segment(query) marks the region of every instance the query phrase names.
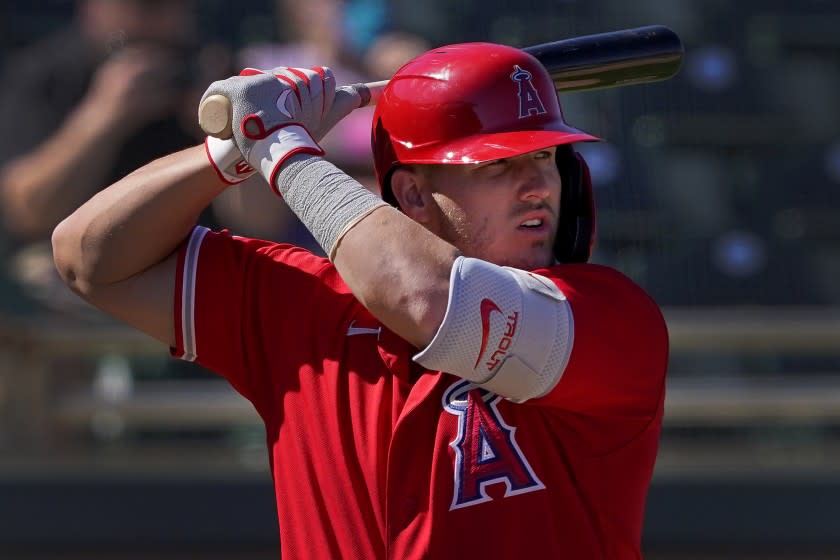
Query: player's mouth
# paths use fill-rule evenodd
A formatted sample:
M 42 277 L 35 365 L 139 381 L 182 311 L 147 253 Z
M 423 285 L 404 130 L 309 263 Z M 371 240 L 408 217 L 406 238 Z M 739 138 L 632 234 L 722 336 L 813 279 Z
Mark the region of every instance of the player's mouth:
M 530 212 L 518 218 L 517 230 L 524 233 L 537 236 L 544 236 L 551 231 L 551 219 L 550 215 L 547 211 L 542 210 Z

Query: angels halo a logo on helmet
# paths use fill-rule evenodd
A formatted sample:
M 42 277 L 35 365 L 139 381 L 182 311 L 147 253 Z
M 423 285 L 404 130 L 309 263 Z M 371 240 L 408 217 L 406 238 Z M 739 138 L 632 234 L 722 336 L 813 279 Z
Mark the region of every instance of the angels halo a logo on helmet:
M 519 112 L 519 119 L 534 115 L 541 115 L 547 112 L 532 81 L 532 73 L 523 69 L 518 65 L 514 65 L 514 70 L 510 76 L 511 80 L 518 84 Z

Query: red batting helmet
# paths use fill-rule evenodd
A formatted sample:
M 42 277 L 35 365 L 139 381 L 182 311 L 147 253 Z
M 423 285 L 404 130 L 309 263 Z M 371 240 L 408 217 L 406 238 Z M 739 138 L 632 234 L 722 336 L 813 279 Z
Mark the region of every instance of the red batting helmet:
M 389 82 L 376 106 L 372 128 L 372 144 L 376 174 L 385 201 L 398 206 L 390 185 L 391 174 L 398 166 L 406 164 L 471 164 L 511 157 L 557 145 L 557 164 L 562 178 L 561 207 L 554 253 L 559 262 L 586 262 L 589 257 L 595 230 L 593 195 L 589 173 L 583 158 L 571 148 L 570 143 L 599 139 L 565 124 L 553 80 L 543 66 L 532 56 L 519 49 L 490 43 L 464 43 L 437 48 L 417 57 L 402 67 Z

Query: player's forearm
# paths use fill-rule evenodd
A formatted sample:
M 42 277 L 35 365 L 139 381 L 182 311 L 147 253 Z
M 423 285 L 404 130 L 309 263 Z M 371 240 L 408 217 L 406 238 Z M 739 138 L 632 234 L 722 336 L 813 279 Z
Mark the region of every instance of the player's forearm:
M 64 218 L 76 209 L 94 193 L 103 187 L 107 171 L 116 157 L 120 142 L 119 129 L 106 122 L 96 114 L 96 109 L 83 106 L 73 113 L 55 133 L 35 150 L 8 163 L 2 170 L 2 206 L 7 226 L 20 235 L 36 237 L 45 236 Z
M 205 156 L 203 146 L 197 146 L 154 161 L 97 194 L 57 226 L 53 235 L 53 247 L 56 264 L 65 281 L 82 294 L 100 285 L 114 284 L 145 270 L 168 257 L 188 234 L 200 213 L 227 185 L 221 182 Z
M 445 313 L 448 295 L 449 274 L 457 252 L 455 248 L 387 204 L 332 164 L 318 157 L 300 154 L 289 159 L 277 174 L 276 186 L 288 204 L 332 258 L 338 270 L 357 298 L 379 319 L 392 330 L 417 346 L 423 346 L 431 340 Z
M 443 319 L 448 302 L 450 271 L 459 251 L 392 207 L 380 207 L 361 219 L 344 235 L 335 251 L 334 260 L 337 269 L 354 294 L 370 311 L 390 329 L 419 348 L 425 347 L 432 339 Z

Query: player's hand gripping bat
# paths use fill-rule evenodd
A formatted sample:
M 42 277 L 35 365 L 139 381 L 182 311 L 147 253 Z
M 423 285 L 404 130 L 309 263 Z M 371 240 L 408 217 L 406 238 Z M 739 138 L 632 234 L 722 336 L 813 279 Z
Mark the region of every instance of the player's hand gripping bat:
M 542 63 L 552 77 L 558 92 L 598 89 L 661 81 L 673 77 L 680 67 L 684 51 L 681 41 L 675 32 L 664 26 L 655 25 L 571 38 L 532 46 L 523 49 Z M 214 95 L 204 99 L 199 108 L 199 124 L 206 134 L 224 139 L 232 137 L 231 124 L 232 115 L 230 101 L 222 95 Z M 358 108 L 376 103 L 388 81 L 377 82 L 341 86 L 336 93 L 357 96 L 360 100 Z

